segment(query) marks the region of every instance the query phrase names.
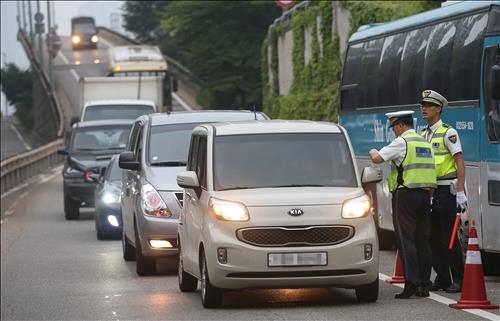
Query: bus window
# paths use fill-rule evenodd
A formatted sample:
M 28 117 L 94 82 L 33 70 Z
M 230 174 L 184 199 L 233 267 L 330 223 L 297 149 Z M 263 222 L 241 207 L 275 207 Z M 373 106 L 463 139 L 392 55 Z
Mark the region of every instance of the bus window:
M 479 86 L 477 86 L 477 80 L 480 76 L 480 71 L 482 43 L 488 17 L 487 13 L 467 17 L 460 19 L 458 24 L 458 28 L 453 46 L 451 66 L 449 76 L 449 100 L 453 101 L 472 100 L 477 100 L 479 92 Z
M 366 72 L 365 77 L 360 77 L 360 94 L 358 94 L 361 100 L 359 107 L 370 107 L 377 106 L 377 101 L 379 93 L 377 90 L 377 84 L 381 81 L 380 77 L 379 62 L 383 44 L 384 43 L 383 39 L 377 39 L 366 42 L 364 47 L 365 53 L 362 59 L 362 64 L 361 68 Z
M 389 106 L 398 104 L 393 97 L 398 97 L 397 88 L 395 85 L 395 80 L 397 80 L 399 76 L 401 57 L 403 50 L 403 46 L 405 42 L 406 33 L 389 36 L 385 38 L 379 63 L 379 71 L 378 94 L 377 106 Z
M 492 46 L 485 49 L 484 56 L 484 67 L 483 71 L 484 79 L 483 77 L 484 85 L 483 93 L 484 95 L 484 110 L 486 126 L 488 138 L 490 142 L 499 143 L 500 141 L 500 101 L 492 99 L 492 90 L 493 90 L 491 82 L 492 71 L 492 67 L 496 59 L 497 50 L 496 46 Z
M 440 88 L 440 93 L 449 98 L 449 90 L 448 77 L 453 45 L 453 40 L 456 32 L 455 21 L 441 23 L 436 25 L 431 32 L 425 58 L 423 85 L 426 88 Z
M 359 79 L 359 75 L 361 67 L 361 61 L 364 50 L 363 47 L 363 43 L 361 43 L 350 46 L 347 52 L 346 60 L 342 78 L 342 88 L 341 86 L 342 95 L 341 97 L 342 101 L 341 105 L 344 110 L 348 111 L 355 110 L 358 105 L 357 90 Z
M 426 28 L 414 30 L 408 33 L 403 51 L 399 77 L 399 104 L 413 104 L 419 100 L 422 91 L 425 90 L 422 83 L 424 67 L 424 59 L 431 27 L 426 27 Z

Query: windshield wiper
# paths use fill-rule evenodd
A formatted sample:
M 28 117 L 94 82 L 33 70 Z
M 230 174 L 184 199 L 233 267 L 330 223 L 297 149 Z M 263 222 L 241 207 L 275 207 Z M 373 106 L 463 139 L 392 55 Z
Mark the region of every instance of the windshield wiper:
M 237 186 L 233 187 L 229 187 L 221 189 L 219 189 L 219 191 L 232 190 L 236 190 L 247 189 L 256 188 L 254 187 L 250 187 L 240 186 Z
M 151 163 L 151 166 L 156 166 L 160 167 L 165 166 L 186 166 L 186 161 L 162 161 L 164 162 L 159 162 Z
M 289 185 L 285 185 L 273 186 L 274 187 L 325 187 L 325 185 L 315 184 L 287 184 Z

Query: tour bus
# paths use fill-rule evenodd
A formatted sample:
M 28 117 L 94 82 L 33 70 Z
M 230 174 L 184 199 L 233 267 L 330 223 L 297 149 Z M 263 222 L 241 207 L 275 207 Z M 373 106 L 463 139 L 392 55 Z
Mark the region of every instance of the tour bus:
M 94 18 L 83 16 L 72 18 L 71 23 L 71 36 L 72 46 L 73 50 L 84 48 L 96 49 L 98 41 L 97 31 Z
M 145 45 L 128 45 L 126 46 L 118 46 L 109 48 L 109 60 L 110 64 L 109 69 L 108 76 L 117 77 L 139 77 L 139 81 L 143 77 L 161 77 L 163 80 L 163 103 L 168 111 L 172 111 L 172 91 L 177 91 L 177 81 L 174 76 L 169 72 L 167 63 L 160 50 L 157 46 Z
M 421 133 L 427 124 L 421 117 L 419 106 L 422 90 L 431 89 L 445 95 L 450 105 L 442 111 L 442 120 L 459 131 L 466 167 L 466 190 L 468 201 L 468 224 L 474 222 L 478 232 L 485 270 L 493 267 L 500 256 L 500 123 L 499 118 L 500 78 L 500 1 L 464 1 L 387 23 L 362 26 L 349 38 L 341 85 L 339 121 L 349 132 L 360 168 L 370 165 L 369 151 L 372 147 L 379 149 L 388 144 L 394 137 L 384 113 L 405 110 L 415 110 L 414 119 L 417 132 Z M 394 235 L 391 211 L 391 195 L 388 190 L 387 184 L 384 180 L 371 188 L 371 193 L 376 204 L 376 220 L 379 230 L 379 240 L 382 248 L 389 246 Z M 389 166 L 383 165 L 384 177 L 390 172 Z

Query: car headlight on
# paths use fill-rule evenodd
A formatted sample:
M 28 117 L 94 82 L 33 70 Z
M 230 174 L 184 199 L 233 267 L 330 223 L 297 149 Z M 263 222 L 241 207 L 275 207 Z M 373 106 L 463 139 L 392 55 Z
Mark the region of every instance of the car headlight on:
M 211 208 L 216 217 L 221 220 L 232 221 L 249 221 L 249 215 L 247 209 L 243 204 L 235 202 L 226 201 L 214 198 L 210 198 L 209 204 L 209 208 Z
M 98 41 L 98 36 L 97 35 L 93 35 L 91 38 L 91 40 L 93 43 L 97 43 Z
M 120 195 L 109 192 L 106 192 L 102 194 L 101 199 L 103 202 L 103 203 L 107 204 L 120 203 Z
M 368 196 L 365 195 L 360 197 L 346 201 L 344 203 L 342 207 L 342 217 L 347 219 L 354 218 L 361 218 L 369 215 L 371 208 L 371 204 Z
M 168 218 L 172 216 L 172 214 L 162 199 L 160 195 L 154 188 L 151 184 L 144 184 L 141 189 L 141 205 L 144 215 L 158 217 Z
M 77 44 L 80 43 L 81 40 L 79 36 L 78 35 L 74 35 L 72 38 L 72 42 L 73 44 Z

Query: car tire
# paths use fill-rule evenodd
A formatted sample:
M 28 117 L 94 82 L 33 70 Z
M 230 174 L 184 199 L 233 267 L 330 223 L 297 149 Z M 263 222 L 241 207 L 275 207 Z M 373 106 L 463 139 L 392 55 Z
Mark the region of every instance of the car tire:
M 65 195 L 64 198 L 64 205 L 65 219 L 68 220 L 77 220 L 80 218 L 79 211 L 79 204 L 71 199 L 70 197 Z
M 222 306 L 223 302 L 223 293 L 222 289 L 215 287 L 210 283 L 207 266 L 205 255 L 203 252 L 201 255 L 200 269 L 201 279 L 201 289 L 202 303 L 205 308 L 217 308 Z
M 366 285 L 360 286 L 355 288 L 356 295 L 358 302 L 363 303 L 375 302 L 378 298 L 379 288 L 379 279 L 377 276 L 377 279 L 373 282 Z
M 124 231 L 122 231 L 122 245 L 123 257 L 125 261 L 135 261 L 136 257 L 135 256 L 135 249 L 129 242 L 126 236 Z
M 136 273 L 140 276 L 147 276 L 156 274 L 156 259 L 147 257 L 142 254 L 142 249 L 140 241 L 138 234 L 137 229 L 135 229 L 135 246 L 136 268 Z
M 180 245 L 179 243 L 179 248 L 178 269 L 178 277 L 179 289 L 183 292 L 192 292 L 196 291 L 198 283 L 198 281 L 195 277 L 188 273 L 184 271 L 183 265 L 182 254 Z
M 97 215 L 96 213 L 95 226 L 96 232 L 96 236 L 98 240 L 103 240 L 108 239 L 108 236 L 106 234 L 100 227 L 97 220 Z

